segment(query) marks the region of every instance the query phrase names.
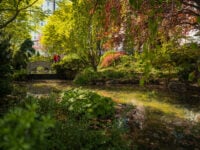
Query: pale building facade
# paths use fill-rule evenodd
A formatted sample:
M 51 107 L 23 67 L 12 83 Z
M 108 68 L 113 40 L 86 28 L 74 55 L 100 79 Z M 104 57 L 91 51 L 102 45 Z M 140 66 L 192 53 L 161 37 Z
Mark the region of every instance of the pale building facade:
M 41 36 L 41 31 L 42 27 L 47 23 L 44 21 L 40 21 L 38 26 L 39 26 L 38 30 L 31 33 L 32 39 L 33 43 L 34 41 L 34 46 L 33 46 L 36 50 L 38 52 L 41 54 L 44 54 L 44 49 L 40 42 L 40 39 L 42 35 Z M 55 0 L 44 0 L 44 2 L 41 6 L 42 10 L 46 13 L 50 15 L 53 13 L 56 8 L 56 5 Z

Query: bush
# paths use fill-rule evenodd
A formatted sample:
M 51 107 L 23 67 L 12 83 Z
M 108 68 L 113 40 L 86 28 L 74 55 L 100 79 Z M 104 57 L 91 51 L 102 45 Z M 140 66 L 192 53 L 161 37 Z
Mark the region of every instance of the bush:
M 11 44 L 10 43 L 10 38 L 6 36 L 6 35 L 1 32 L 0 33 L 0 64 L 0 94 L 1 98 L 5 97 L 6 95 L 11 93 L 12 89 L 10 77 L 12 73 L 11 58 L 12 54 L 12 50 L 10 48 Z
M 83 68 L 83 64 L 80 58 L 76 54 L 73 54 L 65 56 L 62 60 L 61 58 L 61 61 L 53 64 L 53 68 L 56 70 L 57 74 L 63 75 L 68 77 L 69 78 L 74 78 L 77 73 Z
M 22 81 L 27 80 L 27 70 L 26 69 L 22 69 L 20 70 L 15 70 L 14 74 L 12 75 L 13 79 L 13 80 L 18 81 Z
M 125 78 L 127 74 L 125 72 L 113 69 L 107 69 L 103 71 L 101 71 L 101 76 L 106 79 L 116 79 Z
M 104 97 L 97 94 L 93 92 L 79 89 L 73 89 L 64 93 L 61 104 L 66 108 L 68 112 L 72 114 L 76 117 L 81 117 L 89 119 L 94 118 L 108 118 L 113 117 L 114 113 L 114 103 L 111 98 Z
M 5 79 L 0 79 L 0 96 L 2 97 L 6 96 L 6 95 L 11 93 L 12 89 L 12 86 L 9 79 L 3 78 Z
M 118 61 L 120 58 L 121 57 L 126 54 L 123 52 L 110 52 L 105 54 L 104 53 L 104 57 L 103 55 L 101 61 L 100 66 L 102 67 L 106 67 L 115 65 L 116 61 Z
M 73 89 L 63 93 L 62 101 L 57 102 L 58 95 L 52 95 L 48 97 L 37 98 L 29 97 L 21 100 L 16 109 L 5 115 L 3 119 L 0 119 L 0 149 L 11 149 L 15 150 L 22 149 L 30 149 L 28 150 L 36 149 L 53 150 L 57 149 L 62 150 L 71 149 L 69 150 L 86 149 L 91 150 L 95 149 L 99 150 L 106 149 L 124 150 L 129 149 L 129 143 L 125 135 L 125 130 L 114 121 L 114 102 L 109 98 L 103 97 L 90 91 L 78 89 Z
M 61 150 L 70 149 L 70 150 L 85 149 L 91 150 L 95 149 L 99 150 L 104 149 L 114 149 L 118 150 L 125 149 L 123 150 L 129 149 L 129 143 L 123 135 L 126 131 L 114 123 L 113 119 L 114 111 L 114 103 L 110 98 L 106 98 L 99 95 L 90 91 L 78 89 L 73 89 L 63 93 L 62 102 L 56 102 L 55 100 L 57 96 L 53 95 L 49 97 L 39 99 L 30 97 L 24 100 L 21 106 L 23 107 L 27 105 L 27 104 L 32 105 L 36 104 L 40 106 L 37 110 L 37 114 L 45 116 L 49 114 L 56 119 L 55 126 L 48 131 L 49 135 L 45 140 L 46 144 L 44 149 L 53 150 L 57 149 Z M 73 110 L 69 109 L 73 107 Z
M 72 150 L 102 150 L 126 150 L 130 149 L 129 146 L 129 142 L 126 138 L 122 136 L 124 132 L 124 131 L 118 128 L 114 125 L 113 125 L 108 129 L 93 129 L 91 128 L 91 124 L 86 120 L 82 119 L 78 121 L 73 119 L 69 117 L 68 121 L 60 122 L 57 125 L 54 129 L 51 136 L 50 137 L 49 142 L 51 141 L 52 142 L 49 146 L 48 150 L 56 150 L 54 149 L 65 150 L 67 149 Z
M 121 136 L 126 132 L 116 125 L 113 118 L 114 114 L 114 102 L 109 98 L 103 97 L 93 92 L 87 90 L 77 89 L 72 89 L 63 93 L 62 101 L 59 103 L 59 107 L 57 107 L 61 113 L 62 119 L 56 122 L 56 127 L 51 131 L 51 135 L 48 141 L 49 145 L 48 149 L 71 149 L 69 150 L 86 149 L 91 150 L 95 149 L 99 150 L 104 149 L 113 149 L 118 150 L 125 149 L 123 150 L 129 149 L 129 142 L 127 142 L 125 137 Z
M 30 150 L 41 149 L 45 149 L 47 143 L 46 142 L 48 136 L 47 131 L 50 128 L 54 126 L 54 121 L 48 116 L 40 116 L 37 112 L 36 114 L 37 107 L 36 103 L 32 105 L 27 105 L 25 109 L 19 108 L 17 108 L 12 111 L 6 115 L 5 115 L 3 119 L 0 120 L 0 129 L 1 127 L 0 134 L 0 148 L 5 149 L 19 150 L 19 149 L 23 150 L 27 149 Z
M 98 80 L 101 76 L 99 72 L 95 72 L 93 69 L 89 68 L 86 69 L 81 72 L 82 73 L 77 74 L 74 80 L 74 83 L 80 85 L 89 85 L 93 84 L 94 80 Z
M 115 80 L 139 80 L 139 78 L 135 73 L 133 70 L 125 68 L 121 68 L 117 70 L 114 68 L 113 68 L 109 67 L 111 68 L 107 68 L 100 70 L 102 71 L 96 72 L 91 69 L 86 69 L 77 75 L 74 80 L 74 83 L 78 85 L 91 85 L 95 84 L 99 82 L 106 83 L 106 81 Z

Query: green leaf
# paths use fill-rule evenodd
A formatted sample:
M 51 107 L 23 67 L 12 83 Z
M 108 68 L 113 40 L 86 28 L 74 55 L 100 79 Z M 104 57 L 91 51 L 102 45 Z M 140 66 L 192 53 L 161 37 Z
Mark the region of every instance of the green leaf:
M 129 0 L 129 2 L 136 10 L 140 9 L 143 2 L 143 0 Z
M 200 87 L 200 79 L 198 79 L 198 82 L 197 82 Z
M 134 5 L 135 0 L 129 0 L 129 3 L 132 5 Z
M 140 81 L 139 84 L 140 86 L 144 86 L 145 80 L 144 76 Z
M 195 72 L 191 72 L 188 77 L 189 82 L 190 81 L 193 81 L 195 78 Z
M 197 22 L 200 23 L 200 16 L 197 17 Z

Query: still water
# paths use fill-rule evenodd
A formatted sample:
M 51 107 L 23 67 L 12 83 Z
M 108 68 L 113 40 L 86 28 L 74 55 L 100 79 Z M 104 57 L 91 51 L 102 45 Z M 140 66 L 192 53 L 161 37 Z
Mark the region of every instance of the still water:
M 195 122 L 200 122 L 200 109 L 199 105 L 191 105 L 184 102 L 179 99 L 178 101 L 176 96 L 163 89 L 159 87 L 142 87 L 130 85 L 109 85 L 89 86 L 85 87 L 75 86 L 71 81 L 61 80 L 32 80 L 34 81 L 16 83 L 20 86 L 25 88 L 28 96 L 34 96 L 39 97 L 44 96 L 48 96 L 52 93 L 59 93 L 63 91 L 68 90 L 72 88 L 79 88 L 88 89 L 96 92 L 100 94 L 111 98 L 118 103 L 128 103 L 137 106 L 143 107 L 153 113 L 148 115 L 155 115 L 165 121 L 170 122 L 174 121 L 174 117 L 176 121 L 182 119 Z M 188 101 L 190 100 L 188 97 Z

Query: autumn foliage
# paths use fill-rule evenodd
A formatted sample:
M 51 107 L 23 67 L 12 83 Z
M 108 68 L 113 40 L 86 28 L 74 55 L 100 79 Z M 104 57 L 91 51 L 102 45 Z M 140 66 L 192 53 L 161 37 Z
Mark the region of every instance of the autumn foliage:
M 120 60 L 118 59 L 126 54 L 123 52 L 114 52 L 112 53 L 107 54 L 104 58 L 103 56 L 103 58 L 100 65 L 103 69 L 103 67 L 108 67 L 109 66 L 114 62 L 118 60 Z

